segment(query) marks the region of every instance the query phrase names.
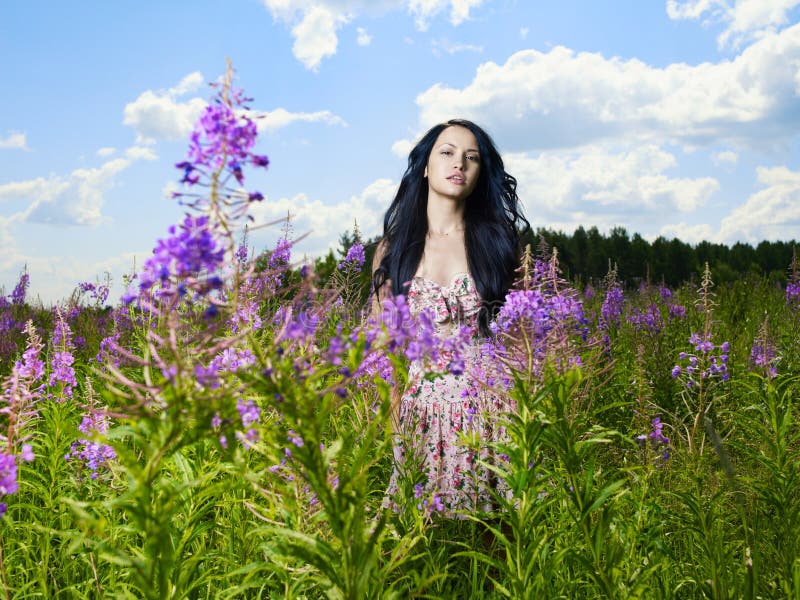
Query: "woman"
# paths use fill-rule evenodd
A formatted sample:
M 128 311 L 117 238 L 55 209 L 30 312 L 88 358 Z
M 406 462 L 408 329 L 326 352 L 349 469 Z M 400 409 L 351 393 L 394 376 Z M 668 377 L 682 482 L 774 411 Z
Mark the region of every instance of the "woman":
M 475 333 L 468 362 L 478 359 L 481 339 L 489 336 L 489 325 L 512 284 L 519 261 L 521 229 L 530 227 L 520 210 L 514 177 L 505 172 L 503 162 L 490 136 L 471 121 L 454 120 L 432 127 L 412 150 L 399 189 L 384 218 L 384 233 L 373 262 L 373 283 L 378 301 L 387 295 L 406 294 L 412 314 L 427 308 L 434 312 L 437 332 L 446 335 L 456 326 L 467 325 Z M 408 386 L 400 398 L 395 420 L 402 440 L 395 448 L 395 467 L 387 493 L 391 499 L 407 481 L 417 497 L 427 498 L 450 517 L 460 511 L 489 506 L 489 488 L 493 486 L 491 474 L 476 463 L 488 457 L 486 448 L 478 455 L 460 443 L 461 434 L 476 432 L 492 440 L 492 424 L 486 413 L 495 413 L 504 407 L 500 397 L 477 391 L 468 375 L 445 372 L 432 377 L 418 360 L 410 365 Z M 444 362 L 438 370 L 447 371 Z

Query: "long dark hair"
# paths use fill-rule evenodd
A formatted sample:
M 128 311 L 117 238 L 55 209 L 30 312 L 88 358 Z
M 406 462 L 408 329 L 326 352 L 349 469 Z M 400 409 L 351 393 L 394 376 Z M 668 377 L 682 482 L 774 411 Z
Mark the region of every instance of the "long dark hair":
M 483 302 L 478 322 L 482 332 L 488 335 L 488 324 L 498 311 L 513 281 L 519 263 L 521 234 L 531 227 L 520 211 L 516 179 L 505 171 L 503 161 L 490 135 L 469 120 L 454 119 L 431 128 L 414 147 L 409 155 L 408 164 L 395 197 L 384 216 L 383 255 L 380 264 L 373 274 L 373 288 L 379 292 L 388 278 L 391 283 L 391 294 L 406 294 L 408 284 L 415 274 L 421 260 L 428 231 L 427 209 L 428 185 L 424 172 L 435 141 L 443 130 L 452 126 L 460 126 L 471 130 L 477 142 L 480 159 L 479 179 L 471 195 L 466 199 L 464 208 L 465 246 L 470 273 Z

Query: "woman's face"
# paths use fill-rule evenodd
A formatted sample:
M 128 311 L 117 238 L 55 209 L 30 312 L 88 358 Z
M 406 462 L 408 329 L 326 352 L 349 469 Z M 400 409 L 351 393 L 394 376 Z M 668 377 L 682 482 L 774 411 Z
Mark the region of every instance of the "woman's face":
M 478 145 L 475 137 L 471 131 L 465 127 L 454 125 L 446 128 L 440 133 L 433 146 L 425 171 L 428 180 L 429 190 L 429 199 L 434 195 L 458 201 L 466 199 L 473 191 L 477 183 L 480 172 L 480 156 L 478 152 Z

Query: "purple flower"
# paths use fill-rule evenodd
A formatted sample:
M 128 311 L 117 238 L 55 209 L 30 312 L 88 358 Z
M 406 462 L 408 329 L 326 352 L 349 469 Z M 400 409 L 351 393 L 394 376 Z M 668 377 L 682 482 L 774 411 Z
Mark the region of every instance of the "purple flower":
M 217 373 L 232 373 L 255 364 L 256 358 L 250 350 L 246 349 L 227 348 L 215 357 L 210 363 L 209 368 L 213 368 Z
M 30 280 L 29 275 L 27 271 L 23 271 L 20 276 L 18 282 L 9 297 L 12 304 L 21 305 L 25 303 L 26 295 Z
M 622 308 L 624 301 L 624 297 L 622 289 L 619 286 L 615 285 L 607 290 L 601 309 L 601 326 L 605 329 L 610 327 L 619 325 L 622 312 Z
M 786 303 L 790 305 L 792 304 L 796 304 L 800 305 L 800 281 L 792 281 L 787 284 L 786 291 Z
M 670 444 L 670 439 L 663 434 L 663 429 L 664 425 L 661 421 L 660 417 L 656 416 L 651 423 L 651 431 L 647 434 L 640 434 L 635 439 L 643 446 L 649 446 L 650 451 L 656 455 L 656 460 L 662 463 L 670 458 L 669 450 Z
M 345 270 L 349 269 L 356 273 L 360 272 L 365 260 L 364 246 L 360 243 L 355 243 L 349 248 L 343 261 L 339 263 L 338 268 L 341 270 Z
M 72 366 L 74 359 L 72 355 L 69 351 L 58 351 L 53 354 L 51 362 L 51 371 L 48 385 L 51 387 L 59 383 L 64 384 L 63 391 L 64 395 L 68 397 L 72 397 L 72 388 L 77 385 L 74 368 Z
M 103 469 L 108 468 L 108 464 L 116 458 L 116 453 L 112 446 L 93 440 L 81 438 L 71 444 L 70 452 L 65 455 L 65 460 L 80 463 L 82 468 L 89 470 L 89 478 L 93 480 L 97 478 Z M 82 433 L 90 437 L 105 434 L 110 426 L 110 418 L 106 414 L 99 412 L 92 412 L 84 415 L 78 429 Z
M 318 314 L 305 310 L 294 311 L 292 307 L 282 306 L 276 313 L 273 322 L 277 325 L 275 342 L 288 341 L 295 341 L 301 343 L 306 343 L 312 340 L 321 317 Z
M 31 462 L 34 460 L 35 456 L 32 449 L 31 445 L 25 443 L 22 447 L 20 455 L 23 460 L 27 462 Z
M 281 238 L 277 243 L 275 248 L 270 257 L 269 263 L 270 267 L 276 267 L 288 265 L 291 260 L 291 251 L 293 243 L 289 240 L 285 238 Z
M 240 399 L 237 403 L 237 410 L 239 413 L 243 427 L 248 428 L 253 424 L 259 422 L 261 410 L 258 406 L 252 399 L 245 402 Z
M 251 158 L 251 162 L 257 166 L 263 166 L 265 157 L 259 157 L 255 161 L 250 151 L 256 142 L 257 130 L 255 123 L 246 115 L 238 116 L 232 107 L 224 103 L 218 103 L 205 108 L 191 135 L 188 156 L 189 161 L 175 166 L 185 171 L 184 178 L 196 166 L 203 166 L 215 169 L 225 165 L 232 174 L 243 183 L 243 176 L 236 174 L 241 172 L 239 161 Z
M 637 308 L 634 308 L 631 313 L 625 319 L 634 326 L 637 330 L 646 332 L 652 335 L 658 334 L 663 328 L 663 321 L 659 307 L 654 303 L 650 303 L 645 311 L 641 311 Z
M 358 381 L 358 386 L 362 387 L 367 380 L 378 378 L 383 380 L 390 384 L 394 384 L 393 371 L 393 367 L 391 361 L 387 355 L 379 352 L 372 352 L 366 356 L 359 366 L 353 377 Z
M 0 496 L 16 493 L 18 489 L 17 478 L 17 468 L 16 459 L 14 455 L 0 452 Z
M 673 378 L 683 378 L 687 387 L 694 387 L 697 383 L 696 376 L 703 380 L 711 378 L 717 378 L 725 381 L 729 380 L 729 374 L 727 370 L 729 343 L 725 342 L 717 347 L 711 341 L 710 334 L 702 337 L 696 333 L 692 333 L 689 339 L 697 354 L 683 352 L 679 353 L 679 361 L 684 364 L 675 365 L 672 370 Z
M 303 438 L 294 432 L 293 430 L 288 430 L 288 438 L 291 443 L 296 447 L 304 447 L 304 442 Z
M 678 319 L 686 319 L 686 310 L 684 306 L 675 304 L 669 306 L 669 320 Z
M 152 256 L 145 263 L 140 281 L 140 288 L 146 291 L 159 281 L 165 287 L 169 287 L 169 281 L 191 277 L 198 277 L 203 273 L 213 274 L 222 265 L 225 251 L 209 221 L 207 216 L 194 217 L 186 215 L 183 222 L 178 227 L 174 225 L 169 228 L 170 237 L 158 240 Z M 210 291 L 201 286 L 198 290 L 203 293 Z M 211 288 L 220 287 L 214 279 Z
M 269 160 L 267 156 L 259 155 L 252 155 L 251 160 L 253 165 L 258 167 L 267 168 L 269 164 Z
M 776 349 L 769 331 L 769 326 L 768 319 L 766 318 L 752 344 L 750 356 L 750 365 L 768 378 L 776 377 L 778 373 L 777 368 L 780 358 L 777 353 Z
M 15 362 L 15 368 L 18 376 L 35 381 L 40 380 L 44 372 L 45 361 L 40 360 L 39 356 L 41 348 L 29 344 L 29 345 L 23 353 L 21 360 Z

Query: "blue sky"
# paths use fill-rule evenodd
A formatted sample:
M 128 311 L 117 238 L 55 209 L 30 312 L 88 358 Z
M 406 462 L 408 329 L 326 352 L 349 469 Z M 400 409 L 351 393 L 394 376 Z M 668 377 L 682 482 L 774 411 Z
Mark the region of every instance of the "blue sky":
M 47 304 L 66 297 L 77 284 L 110 274 L 119 293 L 121 276 L 141 263 L 182 210 L 164 195 L 179 177 L 172 164 L 184 157 L 187 134 L 229 56 L 256 110 L 264 114 L 258 151 L 270 155 L 270 170 L 249 180 L 268 197 L 253 214 L 259 224 L 293 213 L 294 234 L 307 234 L 295 252 L 312 256 L 326 251 L 357 220 L 364 234 L 374 236 L 404 169 L 407 151 L 422 132 L 435 123 L 453 117 L 469 117 L 490 131 L 517 180 L 525 211 L 532 224 L 572 231 L 576 226 L 625 227 L 630 233 L 722 242 L 800 239 L 800 0 L 563 0 L 557 3 L 504 0 L 210 0 L 124 3 L 32 1 L 0 4 L 0 242 L 0 285 L 9 293 L 26 264 L 31 275 L 31 291 Z M 274 226 L 252 234 L 251 243 L 258 249 L 272 245 L 281 232 Z

